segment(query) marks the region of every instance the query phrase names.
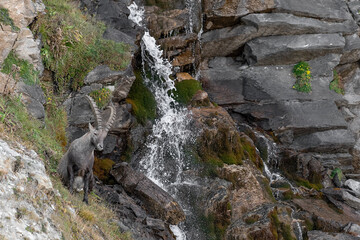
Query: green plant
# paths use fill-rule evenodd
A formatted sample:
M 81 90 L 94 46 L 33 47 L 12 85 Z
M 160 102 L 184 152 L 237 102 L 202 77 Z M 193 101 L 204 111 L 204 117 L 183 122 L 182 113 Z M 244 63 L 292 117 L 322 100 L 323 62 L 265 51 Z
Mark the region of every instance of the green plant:
M 183 81 L 175 83 L 175 88 L 177 88 L 173 91 L 174 97 L 174 99 L 180 103 L 184 104 L 185 105 L 189 104 L 192 98 L 197 91 L 202 89 L 201 84 L 199 81 L 195 80 L 183 80 Z
M 107 88 L 100 88 L 102 89 L 92 91 L 89 95 L 90 96 L 93 98 L 97 105 L 100 109 L 107 105 L 109 102 L 111 98 L 111 91 Z
M 329 89 L 335 91 L 336 93 L 344 95 L 345 91 L 344 88 L 344 84 L 343 84 L 341 76 L 338 74 L 336 70 L 333 71 L 334 77 L 334 79 L 330 82 Z
M 41 34 L 43 41 L 43 46 L 41 53 L 45 67 L 55 73 L 55 80 L 60 90 L 70 87 L 75 90 L 83 86 L 83 79 L 94 68 L 99 65 L 107 65 L 113 70 L 123 70 L 128 64 L 130 60 L 130 47 L 125 44 L 103 39 L 102 36 L 105 29 L 105 25 L 80 11 L 74 2 L 65 0 L 44 0 L 48 14 L 41 15 L 33 26 L 33 31 L 37 34 Z
M 129 92 L 128 97 L 126 101 L 132 105 L 132 110 L 136 118 L 139 123 L 144 124 L 148 118 L 152 120 L 156 118 L 156 100 L 151 92 L 146 86 L 143 81 L 142 77 L 141 72 L 137 71 L 135 73 L 136 78 Z
M 296 81 L 294 85 L 293 84 L 293 89 L 294 89 L 300 92 L 304 92 L 307 93 L 311 92 L 312 89 L 311 84 L 311 77 L 312 77 L 309 64 L 306 62 L 302 61 L 300 62 L 294 66 L 293 71 L 294 74 L 296 78 Z
M 9 15 L 8 9 L 2 8 L 0 8 L 0 23 L 5 24 L 3 25 L 7 25 L 11 27 L 12 31 L 17 32 L 20 30 L 14 23 L 10 16 Z
M 6 59 L 4 60 L 3 67 L 2 66 L 1 72 L 8 74 L 12 74 L 13 78 L 17 80 L 19 76 L 26 84 L 32 85 L 30 84 L 35 84 L 39 82 L 39 72 L 34 69 L 34 66 L 27 61 L 18 58 L 12 50 L 8 55 Z M 15 70 L 13 65 L 18 66 Z

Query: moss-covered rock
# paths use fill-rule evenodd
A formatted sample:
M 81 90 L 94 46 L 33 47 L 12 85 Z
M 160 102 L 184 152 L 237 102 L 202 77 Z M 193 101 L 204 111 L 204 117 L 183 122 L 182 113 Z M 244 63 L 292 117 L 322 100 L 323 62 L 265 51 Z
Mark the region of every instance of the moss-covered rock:
M 188 80 L 184 80 L 180 82 L 176 82 L 175 85 L 176 90 L 173 92 L 174 98 L 174 99 L 180 103 L 185 105 L 189 104 L 195 94 L 200 90 L 202 90 L 201 84 L 199 81 L 192 79 Z
M 136 118 L 141 124 L 145 124 L 147 119 L 153 120 L 156 116 L 156 101 L 153 95 L 149 89 L 145 85 L 142 77 L 141 72 L 137 71 L 135 73 L 136 78 L 130 90 L 128 97 L 126 101 L 132 105 L 132 111 Z

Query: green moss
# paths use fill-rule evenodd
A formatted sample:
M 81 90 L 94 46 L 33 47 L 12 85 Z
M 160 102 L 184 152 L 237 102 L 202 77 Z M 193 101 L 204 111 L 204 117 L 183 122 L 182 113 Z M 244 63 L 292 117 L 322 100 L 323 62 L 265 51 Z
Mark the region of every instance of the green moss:
M 307 231 L 310 231 L 314 229 L 314 224 L 312 220 L 306 219 L 305 220 L 305 224 Z
M 73 2 L 65 0 L 45 0 L 47 14 L 41 15 L 33 26 L 34 34 L 42 36 L 43 46 L 41 53 L 45 67 L 54 72 L 55 80 L 60 90 L 65 90 L 68 86 L 75 90 L 82 86 L 84 77 L 93 69 L 99 65 L 107 65 L 114 70 L 123 70 L 128 64 L 130 60 L 129 46 L 125 44 L 103 39 L 102 36 L 105 30 L 105 26 L 102 22 L 96 21 L 87 15 L 83 14 Z
M 345 177 L 340 168 L 336 168 L 331 172 L 330 177 L 332 179 L 336 176 L 337 176 L 339 181 L 340 181 Z
M 344 95 L 345 94 L 344 85 L 342 82 L 342 78 L 338 74 L 336 70 L 333 71 L 334 77 L 334 79 L 330 82 L 329 89 L 335 91 L 336 93 Z
M 94 173 L 98 178 L 104 182 L 107 182 L 109 179 L 110 175 L 110 171 L 115 162 L 110 159 L 104 158 L 106 159 L 100 159 L 96 157 L 95 156 L 94 163 L 94 168 L 93 166 Z
M 27 61 L 18 58 L 12 50 L 8 55 L 6 59 L 4 61 L 3 66 L 1 70 L 1 72 L 12 75 L 14 79 L 18 79 L 19 77 L 27 84 L 34 84 L 39 82 L 39 72 L 34 69 L 34 66 Z M 14 69 L 12 65 L 16 65 L 19 69 Z
M 180 82 L 176 82 L 175 85 L 176 90 L 173 92 L 175 100 L 185 105 L 189 104 L 191 100 L 194 95 L 198 90 L 202 90 L 200 81 L 195 80 L 184 80 Z
M 302 61 L 300 62 L 294 66 L 293 71 L 294 74 L 296 78 L 296 81 L 293 87 L 293 89 L 298 90 L 296 91 L 308 93 L 311 92 L 312 89 L 311 84 L 311 73 L 309 64 L 306 62 Z
M 267 194 L 268 198 L 272 200 L 273 202 L 277 202 L 276 201 L 275 197 L 274 197 L 271 189 L 269 180 L 266 178 L 261 178 L 261 181 L 258 181 L 261 183 L 262 187 L 265 191 Z
M 8 9 L 2 8 L 0 8 L 0 23 L 4 25 L 7 25 L 11 27 L 12 31 L 17 32 L 20 30 L 14 23 L 10 16 L 9 15 Z
M 284 201 L 289 200 L 290 200 L 294 198 L 294 193 L 290 190 L 283 192 L 283 200 L 286 200 Z
M 136 78 L 130 90 L 128 97 L 126 101 L 132 105 L 132 110 L 135 116 L 139 123 L 143 124 L 145 123 L 147 119 L 153 120 L 156 116 L 156 101 L 153 95 L 150 91 L 145 85 L 142 78 L 141 74 L 138 70 L 136 73 L 135 71 Z
M 307 180 L 299 177 L 297 177 L 296 176 L 295 181 L 298 186 L 303 186 L 309 189 L 314 189 L 318 191 L 320 191 L 323 187 L 321 183 L 311 183 Z
M 252 143 L 245 138 L 241 138 L 241 144 L 243 147 L 245 153 L 248 158 L 254 163 L 256 167 L 262 171 L 264 167 L 263 162 L 259 157 L 256 151 L 256 149 Z
M 246 218 L 244 219 L 246 220 L 244 220 L 246 224 L 250 225 L 256 222 L 260 219 L 260 216 L 258 215 L 254 215 L 250 216 Z
M 101 109 L 107 105 L 111 99 L 111 91 L 107 88 L 100 88 L 102 89 L 92 91 L 89 95 L 90 96 L 93 98 L 99 108 Z
M 217 218 L 214 214 L 208 214 L 210 215 L 206 216 L 205 215 L 200 218 L 201 226 L 203 230 L 207 235 L 207 239 L 218 240 L 223 240 L 225 235 L 226 230 L 230 223 L 228 220 L 221 219 Z

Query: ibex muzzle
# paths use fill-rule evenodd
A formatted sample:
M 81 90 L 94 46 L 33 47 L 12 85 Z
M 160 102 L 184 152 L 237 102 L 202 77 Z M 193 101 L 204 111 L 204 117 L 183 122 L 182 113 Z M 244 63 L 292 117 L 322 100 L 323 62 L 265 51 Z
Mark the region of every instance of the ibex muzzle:
M 104 128 L 102 124 L 102 118 L 99 110 L 92 98 L 86 96 L 94 113 L 97 127 L 95 129 L 89 122 L 89 132 L 77 139 L 76 139 L 71 143 L 69 148 L 62 158 L 58 167 L 58 171 L 64 184 L 68 187 L 71 193 L 72 193 L 74 189 L 79 190 L 83 185 L 84 193 L 84 197 L 83 201 L 88 204 L 88 192 L 92 190 L 94 183 L 93 171 L 94 159 L 94 150 L 102 151 L 104 147 L 103 143 L 115 119 L 116 114 L 113 106 L 109 106 L 111 114 Z M 83 183 L 81 182 L 81 178 L 83 179 Z M 74 178 L 77 180 L 74 182 Z

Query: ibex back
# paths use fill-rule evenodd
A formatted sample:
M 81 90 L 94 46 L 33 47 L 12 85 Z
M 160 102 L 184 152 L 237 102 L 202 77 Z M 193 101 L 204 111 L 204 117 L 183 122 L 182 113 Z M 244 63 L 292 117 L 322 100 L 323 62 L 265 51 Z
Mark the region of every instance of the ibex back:
M 69 148 L 60 161 L 58 168 L 58 171 L 65 186 L 69 188 L 70 192 L 73 193 L 74 188 L 78 189 L 82 187 L 78 185 L 83 185 L 84 193 L 83 201 L 88 204 L 88 192 L 92 190 L 94 183 L 93 171 L 94 159 L 94 150 L 103 151 L 103 142 L 115 119 L 116 112 L 112 106 L 108 106 L 111 111 L 110 116 L 104 128 L 102 125 L 102 119 L 100 112 L 92 98 L 86 96 L 94 113 L 97 125 L 96 130 L 89 122 L 89 132 L 72 142 Z

